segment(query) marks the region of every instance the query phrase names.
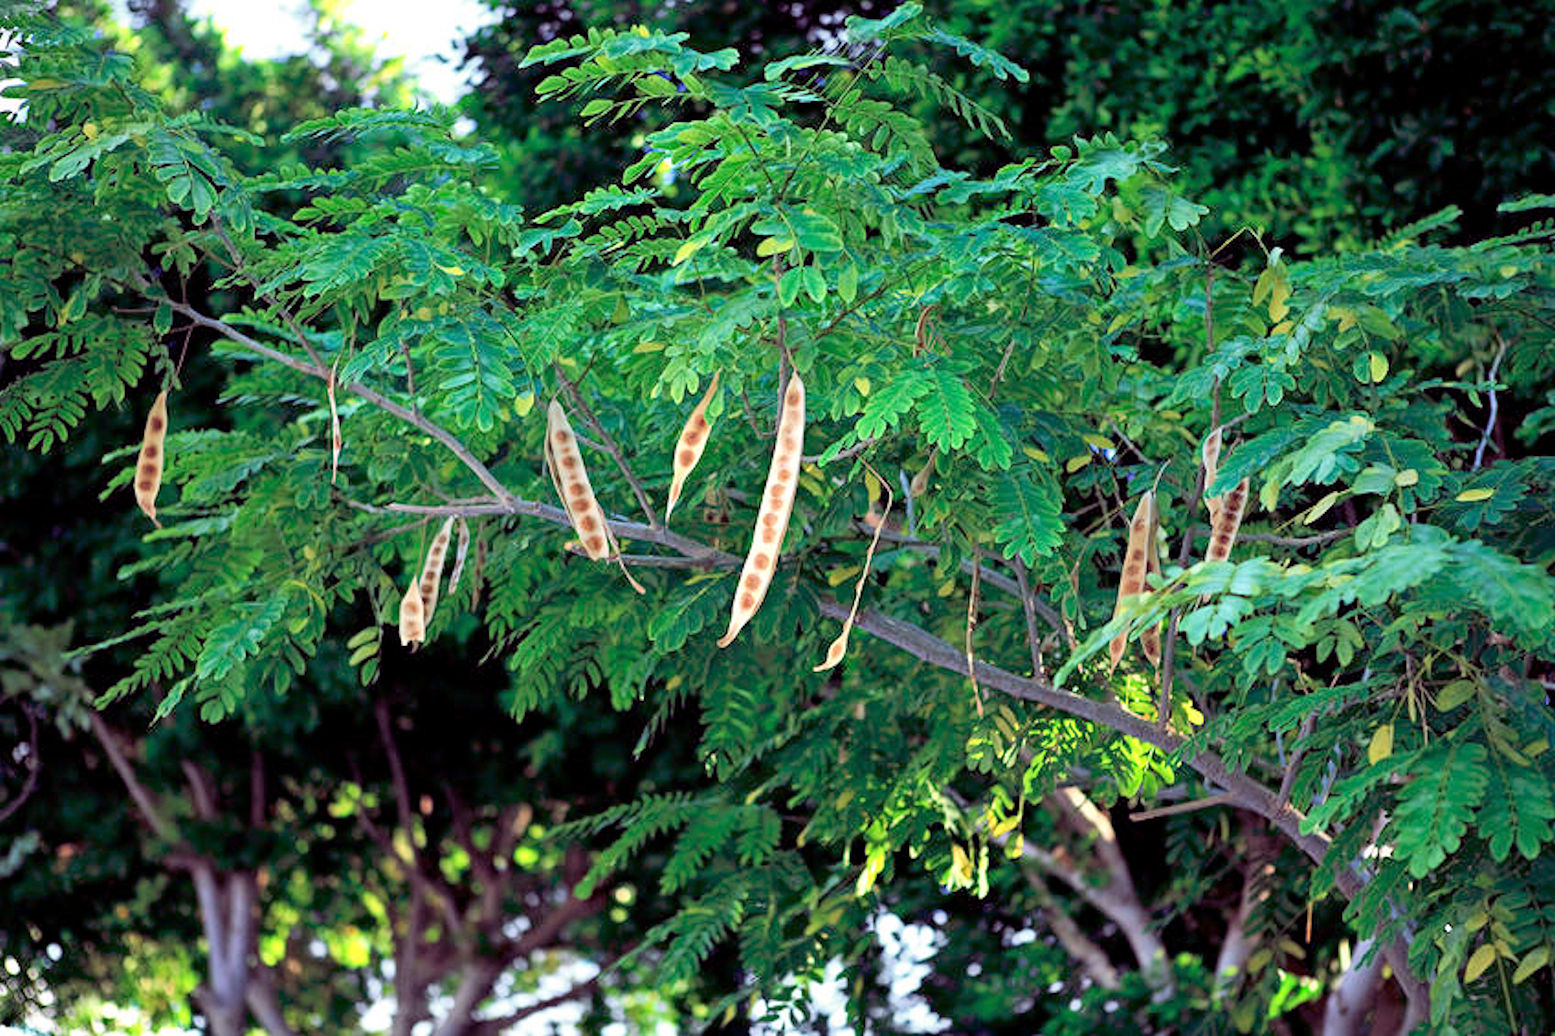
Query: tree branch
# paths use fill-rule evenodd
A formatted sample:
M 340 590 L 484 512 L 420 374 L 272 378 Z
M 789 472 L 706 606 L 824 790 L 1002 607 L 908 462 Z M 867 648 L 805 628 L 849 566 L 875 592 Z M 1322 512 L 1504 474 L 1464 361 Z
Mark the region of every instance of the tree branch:
M 134 769 L 118 743 L 116 734 L 109 728 L 99 712 L 91 709 L 89 716 L 92 732 L 107 754 L 112 765 L 145 821 L 158 836 L 169 842 L 175 841 L 177 836 L 172 824 L 163 816 L 155 797 L 140 781 Z

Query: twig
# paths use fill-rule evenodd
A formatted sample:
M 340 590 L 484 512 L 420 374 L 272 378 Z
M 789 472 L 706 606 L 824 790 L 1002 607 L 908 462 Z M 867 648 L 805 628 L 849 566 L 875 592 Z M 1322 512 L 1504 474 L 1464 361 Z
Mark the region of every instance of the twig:
M 559 364 L 553 364 L 554 373 L 589 426 L 599 438 L 604 451 L 609 454 L 628 483 L 650 526 L 656 527 L 660 524 L 656 513 L 643 487 L 631 470 L 614 440 L 603 426 L 584 400 L 575 383 L 566 377 Z
M 456 436 L 420 414 L 395 403 L 362 384 L 353 382 L 339 387 L 430 435 L 446 447 L 500 500 L 513 500 L 512 495 L 503 485 L 468 449 Z M 329 371 L 321 364 L 310 364 L 265 345 L 222 321 L 208 316 L 183 303 L 170 301 L 171 308 L 197 323 L 213 330 L 259 355 L 327 383 Z
M 30 703 L 23 701 L 20 706 L 27 720 L 29 730 L 25 763 L 27 774 L 22 787 L 16 796 L 0 810 L 0 824 L 11 816 L 30 798 L 36 788 L 41 767 L 38 751 L 38 726 L 36 714 Z
M 1131 813 L 1129 815 L 1131 821 L 1143 821 L 1237 803 L 1237 797 L 1230 792 L 1212 795 L 1198 799 Z
M 1011 562 L 1014 569 L 1023 612 L 1032 665 L 1032 677 L 1043 678 L 1045 674 L 1045 669 L 1036 622 L 1035 604 L 1030 590 L 1026 564 L 1018 557 Z
M 981 566 L 973 564 L 971 576 L 971 587 L 968 600 L 965 635 L 966 670 L 971 683 L 977 714 L 981 718 L 984 714 L 982 693 L 977 681 L 975 660 L 973 650 L 973 634 L 976 623 L 981 571 Z
M 1499 367 L 1507 349 L 1507 342 L 1502 338 L 1486 379 L 1490 386 L 1488 390 L 1489 402 L 1489 411 L 1484 431 L 1476 448 L 1471 470 L 1478 470 L 1482 465 L 1484 453 L 1498 421 L 1498 397 L 1495 383 Z

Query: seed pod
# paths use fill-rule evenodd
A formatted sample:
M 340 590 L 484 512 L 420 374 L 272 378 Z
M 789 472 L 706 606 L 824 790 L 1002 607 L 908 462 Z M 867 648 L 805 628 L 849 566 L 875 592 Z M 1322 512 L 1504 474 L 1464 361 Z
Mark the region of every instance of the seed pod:
M 338 474 L 338 464 L 343 445 L 343 440 L 335 393 L 336 367 L 332 364 L 326 387 L 331 417 L 332 457 L 332 471 L 331 484 L 335 485 Z
M 426 615 L 418 582 L 413 581 L 401 601 L 399 613 L 399 634 L 402 647 L 423 642 L 425 637 L 425 623 Z
M 785 392 L 775 445 L 751 546 L 737 585 L 730 624 L 727 632 L 717 643 L 719 647 L 728 646 L 759 608 L 773 577 L 795 497 L 802 453 L 805 412 L 805 389 L 796 370 Z
M 419 589 L 424 611 L 424 622 L 430 625 L 437 601 L 443 568 L 450 540 L 454 518 L 449 517 L 432 541 L 420 576 Z
M 884 486 L 886 495 L 884 509 L 873 526 L 874 532 L 866 554 L 864 565 L 855 587 L 853 603 L 840 633 L 829 646 L 824 661 L 812 670 L 818 672 L 831 669 L 840 663 L 846 652 L 850 632 L 859 609 L 862 592 L 870 572 L 873 559 L 894 499 L 889 488 Z M 875 506 L 872 499 L 869 506 Z M 883 486 L 883 482 L 876 481 Z
M 164 389 L 156 398 L 147 417 L 135 477 L 135 496 L 140 509 L 151 519 L 157 528 L 162 528 L 156 516 L 155 504 L 163 471 L 164 453 L 163 448 L 168 426 L 167 400 L 168 392 Z
M 699 461 L 707 443 L 710 426 L 704 415 L 717 390 L 719 375 L 716 371 L 707 391 L 686 422 L 681 433 L 673 454 L 673 475 L 665 513 L 666 525 L 683 488 L 684 482 Z
M 450 580 L 449 590 L 450 598 L 457 591 L 466 562 L 470 540 L 469 523 L 461 516 L 458 521 L 458 539 L 454 567 Z
M 1127 599 L 1143 591 L 1148 567 L 1148 553 L 1153 546 L 1155 515 L 1155 492 L 1151 490 L 1146 492 L 1141 498 L 1129 526 L 1129 535 L 1114 614 L 1114 620 L 1125 611 Z M 1114 670 L 1125 652 L 1128 638 L 1126 631 L 1116 635 L 1110 644 L 1110 660 L 1109 671 Z
M 1249 478 L 1243 478 L 1231 492 L 1225 495 L 1218 515 L 1212 526 L 1210 543 L 1206 555 L 1206 561 L 1223 561 L 1228 559 L 1241 522 L 1250 488 Z
M 548 407 L 547 450 L 553 476 L 567 514 L 589 557 L 596 560 L 606 558 L 610 552 L 604 515 L 597 502 L 586 471 L 576 437 L 559 401 L 553 399 Z
M 1213 485 L 1218 473 L 1218 464 L 1222 443 L 1222 428 L 1218 425 L 1203 442 L 1201 450 L 1204 472 L 1204 480 L 1205 504 L 1210 513 L 1212 524 L 1217 520 L 1223 500 L 1221 496 L 1211 496 L 1207 493 Z
M 1159 666 L 1161 657 L 1161 639 L 1159 622 L 1150 625 L 1141 632 L 1140 643 L 1144 654 L 1152 666 Z M 1161 568 L 1157 543 L 1158 531 L 1158 513 L 1152 522 L 1150 538 L 1146 553 L 1147 563 L 1147 575 L 1161 576 Z

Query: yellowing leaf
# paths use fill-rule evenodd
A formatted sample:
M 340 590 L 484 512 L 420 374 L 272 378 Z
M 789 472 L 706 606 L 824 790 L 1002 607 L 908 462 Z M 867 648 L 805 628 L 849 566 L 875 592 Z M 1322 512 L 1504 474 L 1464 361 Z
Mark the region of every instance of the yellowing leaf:
M 1490 498 L 1494 493 L 1493 489 L 1483 488 L 1475 488 L 1460 492 L 1454 499 L 1459 502 L 1479 502 Z
M 1342 332 L 1356 326 L 1359 316 L 1352 310 L 1342 307 L 1330 307 L 1328 311 L 1330 316 L 1338 321 L 1338 330 Z
M 1469 959 L 1464 972 L 1464 983 L 1471 983 L 1481 976 L 1495 961 L 1497 955 L 1494 946 L 1488 943 L 1479 947 Z
M 534 406 L 537 398 L 533 392 L 525 392 L 515 397 L 513 406 L 515 414 L 521 418 L 526 416 L 530 413 Z
M 100 130 L 94 121 L 88 121 L 82 125 L 82 134 L 89 140 L 95 140 Z
M 1024 454 L 1032 459 L 1042 463 L 1050 463 L 1050 457 L 1042 450 L 1032 446 L 1025 446 L 1023 449 Z
M 791 237 L 770 237 L 762 240 L 758 245 L 756 250 L 758 257 L 768 257 L 773 255 L 786 253 L 792 250 L 796 243 L 795 239 Z
M 870 394 L 872 386 L 870 379 L 861 376 L 854 379 L 854 385 L 860 395 L 867 396 Z
M 1282 320 L 1275 324 L 1270 330 L 1270 334 L 1288 334 L 1294 327 L 1294 321 L 1288 320 Z
M 952 843 L 953 870 L 955 874 L 965 881 L 970 882 L 973 877 L 973 865 L 971 857 L 961 845 Z
M 1369 764 L 1374 764 L 1391 757 L 1393 746 L 1393 726 L 1390 722 L 1378 727 L 1371 739 L 1367 751 Z
M 693 255 L 708 243 L 708 239 L 703 237 L 694 237 L 685 241 L 677 250 L 671 262 L 671 266 L 678 266 Z
M 1519 964 L 1512 978 L 1513 984 L 1519 984 L 1548 963 L 1550 955 L 1549 946 L 1541 946 L 1528 953 Z
M 1373 383 L 1379 383 L 1385 379 L 1389 370 L 1389 364 L 1387 358 L 1380 353 L 1374 351 L 1370 353 L 1368 361 L 1370 378 Z
M 830 570 L 826 575 L 827 582 L 830 586 L 837 587 L 862 571 L 862 567 L 858 565 L 847 565 Z
M 639 342 L 633 349 L 634 354 L 645 354 L 661 352 L 665 349 L 666 343 L 650 340 Z
M 1301 520 L 1302 524 L 1310 526 L 1323 516 L 1343 496 L 1342 491 L 1332 491 L 1322 498 L 1308 510 Z
M 466 272 L 459 266 L 445 266 L 439 263 L 435 263 L 438 269 L 446 274 L 456 277 L 461 276 Z
M 1415 469 L 1411 468 L 1398 472 L 1395 476 L 1394 481 L 1396 486 L 1405 487 L 1416 485 L 1419 481 L 1419 472 Z
M 1477 688 L 1473 680 L 1461 679 L 1450 682 L 1437 693 L 1435 704 L 1437 709 L 1445 713 L 1465 703 L 1475 696 Z
M 1099 449 L 1108 450 L 1112 450 L 1116 448 L 1115 443 L 1111 440 L 1098 434 L 1090 433 L 1084 433 L 1081 437 L 1083 441 L 1090 445 Z
M 1017 815 L 1010 815 L 991 829 L 991 836 L 995 838 L 1003 837 L 1013 830 L 1021 818 Z
M 1065 468 L 1068 473 L 1075 473 L 1090 463 L 1093 457 L 1089 452 L 1069 458 L 1065 463 Z

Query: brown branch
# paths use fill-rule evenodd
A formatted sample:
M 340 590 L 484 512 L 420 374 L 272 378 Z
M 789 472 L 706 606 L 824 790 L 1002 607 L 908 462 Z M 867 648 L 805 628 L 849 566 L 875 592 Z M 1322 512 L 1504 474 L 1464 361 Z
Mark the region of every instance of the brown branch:
M 315 366 L 322 369 L 327 367 L 292 313 L 274 294 L 263 290 L 260 283 L 245 266 L 241 252 L 228 233 L 223 222 L 216 213 L 211 212 L 211 226 L 227 248 L 232 258 L 234 273 L 241 273 L 261 300 L 269 304 L 280 316 L 282 320 L 292 332 Z
M 1128 818 L 1133 821 L 1144 821 L 1227 805 L 1232 805 L 1235 801 L 1235 797 L 1228 793 L 1220 793 L 1189 801 L 1130 813 Z
M 36 789 L 41 765 L 39 760 L 38 747 L 39 742 L 37 717 L 31 705 L 25 701 L 20 705 L 27 721 L 29 730 L 27 743 L 28 749 L 25 759 L 27 775 L 18 794 L 0 810 L 0 824 L 11 816 L 26 803 Z
M 1046 678 L 1045 666 L 1041 648 L 1041 639 L 1037 629 L 1035 603 L 1030 589 L 1027 569 L 1025 563 L 1019 558 L 1015 558 L 1012 563 L 1016 573 L 1017 587 L 1021 601 L 1032 665 L 1032 678 Z
M 498 500 L 512 500 L 511 495 L 497 478 L 469 450 L 457 437 L 422 415 L 389 400 L 375 391 L 357 382 L 339 384 L 339 388 L 360 398 L 428 434 L 448 448 Z M 217 319 L 208 316 L 183 303 L 169 300 L 170 307 L 198 324 L 208 327 L 256 354 L 289 367 L 299 372 L 327 382 L 330 372 L 321 364 L 310 364 L 274 349 Z
M 507 1014 L 488 1018 L 474 1019 L 463 1036 L 498 1036 L 525 1019 L 590 994 L 598 987 L 605 971 L 602 967 L 592 978 L 576 984 L 566 991 L 517 1009 Z
M 649 525 L 654 528 L 659 525 L 658 517 L 644 488 L 632 471 L 616 443 L 587 404 L 576 384 L 566 377 L 558 363 L 553 363 L 553 371 L 587 424 L 600 439 L 600 444 L 612 459 L 628 483 Z
M 175 841 L 177 836 L 172 824 L 162 814 L 154 794 L 144 787 L 118 742 L 117 736 L 108 726 L 98 711 L 90 710 L 89 720 L 93 734 L 104 749 L 112 765 L 145 821 L 158 836 L 168 841 Z

